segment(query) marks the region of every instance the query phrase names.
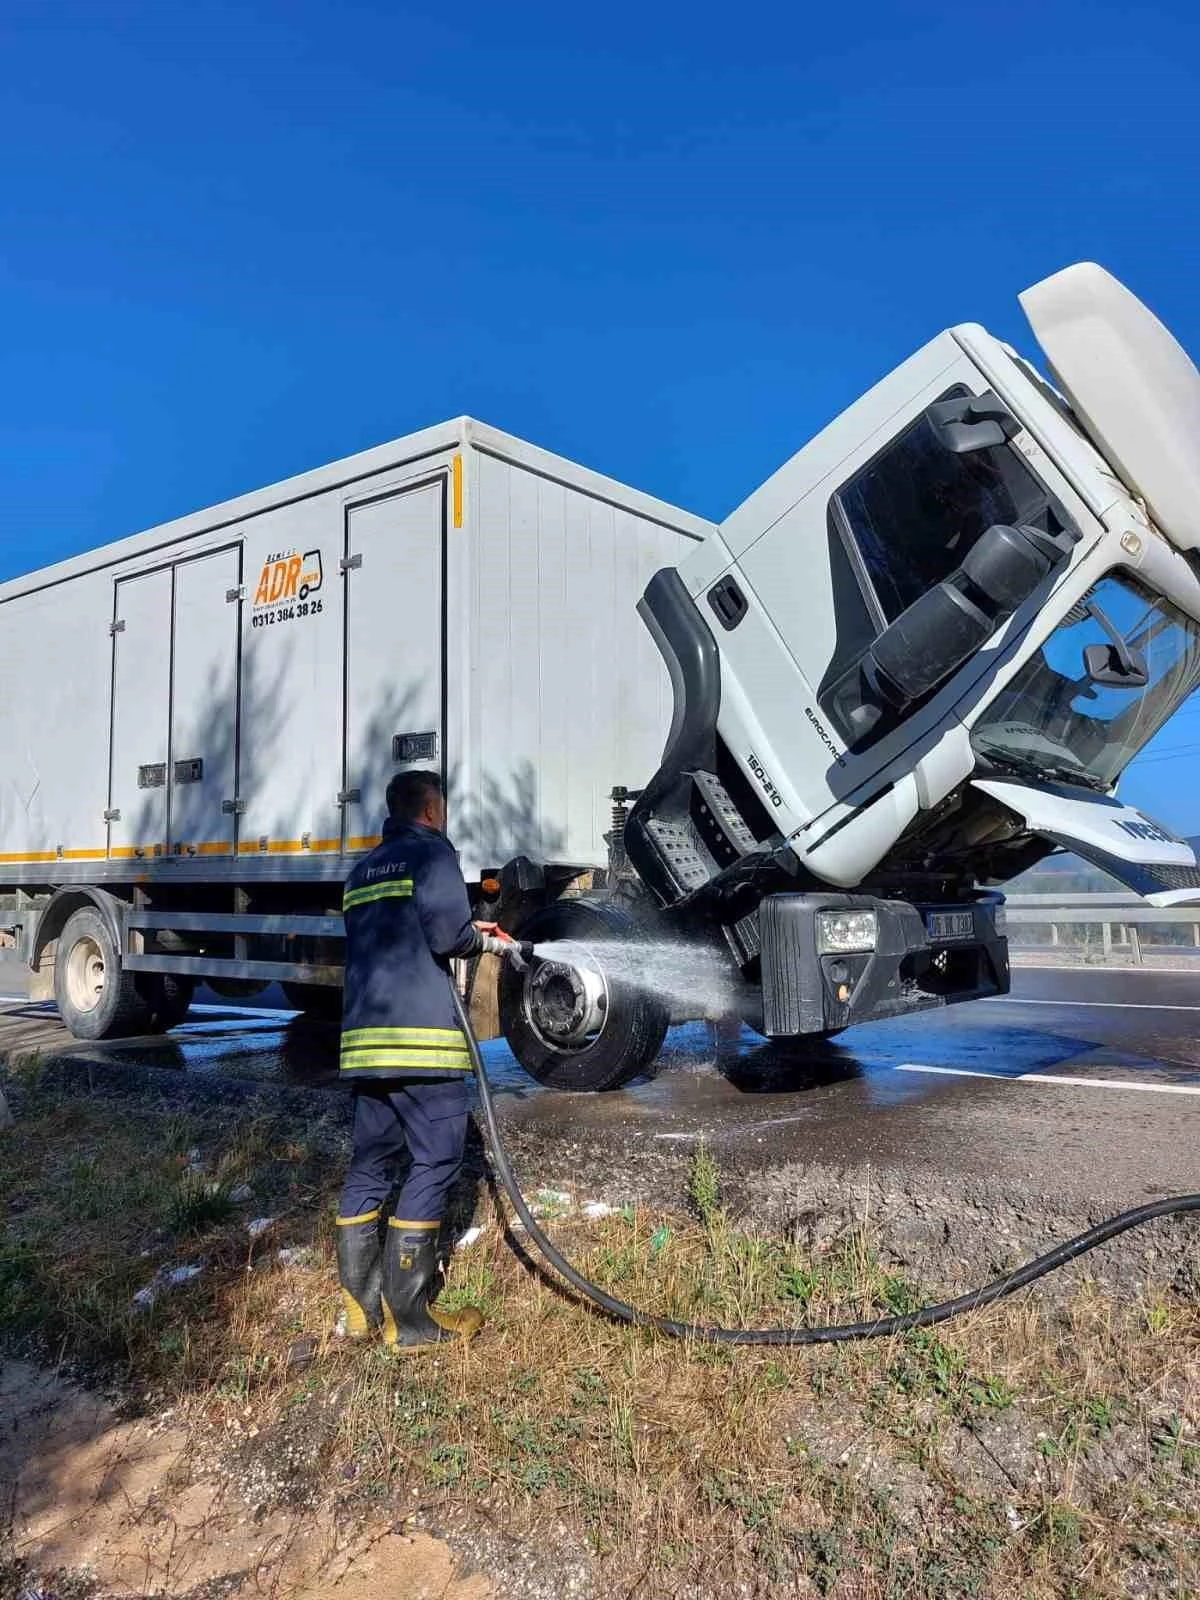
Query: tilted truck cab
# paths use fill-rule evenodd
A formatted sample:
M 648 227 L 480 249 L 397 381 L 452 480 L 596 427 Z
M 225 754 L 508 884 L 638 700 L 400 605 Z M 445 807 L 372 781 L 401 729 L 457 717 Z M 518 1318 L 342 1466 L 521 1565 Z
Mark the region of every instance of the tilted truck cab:
M 1114 796 L 1120 773 L 1200 681 L 1200 374 L 1152 313 L 1098 266 L 1081 263 L 1033 287 L 1021 298 L 1057 386 L 976 324 L 944 331 L 835 420 L 673 569 L 651 581 L 640 609 L 670 668 L 677 708 L 663 763 L 634 806 L 625 835 L 629 857 L 671 920 L 710 920 L 761 1001 L 764 1031 L 779 1036 L 833 1032 L 853 1022 L 1002 991 L 1009 980 L 999 884 L 1059 846 L 1078 852 L 1159 905 L 1200 896 L 1200 876 L 1191 847 Z

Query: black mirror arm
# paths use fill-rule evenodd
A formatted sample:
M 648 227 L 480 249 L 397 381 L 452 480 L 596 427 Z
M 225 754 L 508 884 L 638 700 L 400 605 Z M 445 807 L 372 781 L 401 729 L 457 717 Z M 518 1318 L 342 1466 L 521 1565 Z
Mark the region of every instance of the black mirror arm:
M 1123 673 L 1130 679 L 1140 678 L 1145 682 L 1146 676 L 1144 664 L 1136 659 L 1124 637 L 1115 626 L 1099 604 L 1090 600 L 1085 607 L 1086 611 L 1101 627 L 1108 637 L 1116 653 Z

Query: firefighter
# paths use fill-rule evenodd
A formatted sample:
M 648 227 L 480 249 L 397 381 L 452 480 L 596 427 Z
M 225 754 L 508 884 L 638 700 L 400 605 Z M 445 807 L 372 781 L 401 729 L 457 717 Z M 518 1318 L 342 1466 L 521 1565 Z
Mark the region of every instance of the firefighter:
M 454 849 L 444 832 L 446 811 L 441 779 L 431 771 L 398 773 L 389 783 L 382 843 L 352 870 L 344 890 L 346 952 L 340 1074 L 354 1095 L 352 1155 L 342 1192 L 335 1231 L 346 1333 L 362 1338 L 381 1326 L 385 1343 L 398 1349 L 417 1348 L 477 1333 L 482 1320 L 477 1310 L 443 1311 L 431 1303 L 439 1287 L 438 1234 L 451 1187 L 461 1168 L 468 1113 L 469 1050 L 452 1008 L 450 959 L 514 950 L 492 923 L 472 923 L 466 887 Z M 384 1209 L 405 1146 L 412 1162 L 389 1217 Z

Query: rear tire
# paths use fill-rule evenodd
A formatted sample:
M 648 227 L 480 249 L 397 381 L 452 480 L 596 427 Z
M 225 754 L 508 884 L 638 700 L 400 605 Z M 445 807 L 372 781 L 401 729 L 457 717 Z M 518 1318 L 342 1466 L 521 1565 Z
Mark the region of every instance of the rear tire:
M 218 977 L 210 977 L 205 979 L 206 986 L 220 997 L 233 1003 L 237 1003 L 254 998 L 264 992 L 269 985 L 259 980 Z
M 604 973 L 608 1001 L 603 1024 L 591 1041 L 569 1049 L 549 1043 L 530 1017 L 529 984 L 534 968 L 521 973 L 505 961 L 499 976 L 500 1027 L 517 1060 L 534 1079 L 553 1088 L 569 1091 L 600 1091 L 618 1087 L 644 1071 L 659 1053 L 669 1024 L 669 1010 L 655 996 L 626 982 L 618 981 Z M 563 900 L 537 911 L 519 930 L 520 939 L 536 944 L 565 939 L 583 942 L 596 941 L 597 967 L 602 970 L 603 940 L 636 938 L 637 926 L 627 913 L 613 904 Z
M 138 975 L 144 980 L 138 983 L 138 990 L 153 1012 L 153 1026 L 156 1031 L 167 1032 L 180 1025 L 185 1021 L 192 1005 L 197 982 L 191 977 L 165 973 L 159 974 Z
M 341 1023 L 343 1004 L 343 993 L 340 987 L 292 982 L 283 982 L 282 988 L 290 1006 L 312 1020 L 334 1024 Z
M 54 974 L 54 996 L 64 1025 L 77 1038 L 91 1040 L 118 1038 L 149 1032 L 153 1023 L 153 1010 L 138 987 L 137 975 L 123 970 L 121 956 L 105 919 L 95 907 L 83 907 L 71 915 L 58 938 Z

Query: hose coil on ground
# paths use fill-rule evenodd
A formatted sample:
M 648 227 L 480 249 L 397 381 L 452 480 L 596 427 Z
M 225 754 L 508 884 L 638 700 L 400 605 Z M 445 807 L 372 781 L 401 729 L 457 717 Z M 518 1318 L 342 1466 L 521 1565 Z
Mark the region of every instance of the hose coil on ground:
M 482 1055 L 456 989 L 452 991 L 479 1086 L 480 1098 L 495 1168 L 521 1222 L 544 1258 L 565 1281 L 612 1318 L 675 1338 L 700 1342 L 762 1346 L 793 1346 L 843 1342 L 886 1337 L 937 1324 L 996 1302 L 1117 1236 L 1156 1219 L 1200 1210 L 1200 1194 L 1173 1196 L 1119 1213 L 1038 1257 L 1008 1275 L 954 1298 L 912 1312 L 852 1323 L 797 1328 L 733 1329 L 693 1324 L 660 1317 L 631 1306 L 587 1279 L 559 1252 L 535 1220 L 514 1177 L 502 1139 Z

